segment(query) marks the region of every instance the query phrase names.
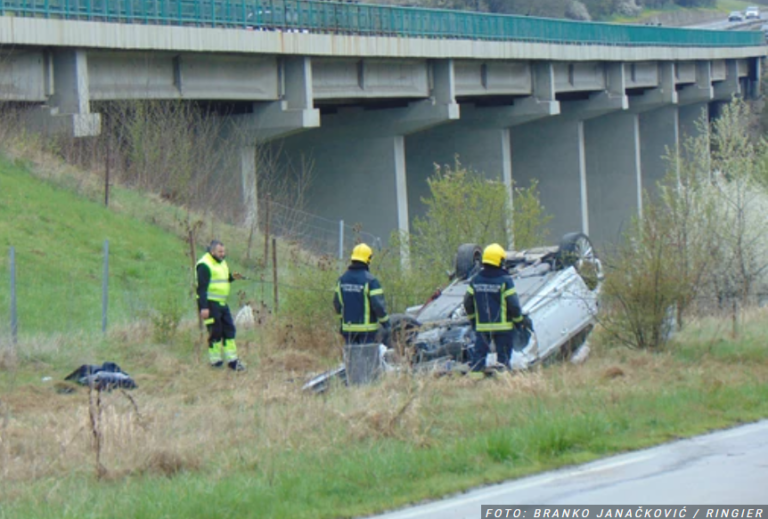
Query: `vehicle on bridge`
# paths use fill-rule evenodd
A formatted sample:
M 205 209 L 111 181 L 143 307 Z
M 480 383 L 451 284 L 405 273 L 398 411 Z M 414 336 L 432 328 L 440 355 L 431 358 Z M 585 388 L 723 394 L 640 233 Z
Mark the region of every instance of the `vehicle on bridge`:
M 744 21 L 744 14 L 739 11 L 733 11 L 729 14 L 728 18 L 728 22 L 740 22 Z
M 525 369 L 554 359 L 570 357 L 585 358 L 589 351 L 586 341 L 596 322 L 599 294 L 603 278 L 602 265 L 589 238 L 581 233 L 569 233 L 562 237 L 559 245 L 507 252 L 504 265 L 513 277 L 523 311 L 533 321 L 533 330 L 514 330 L 514 354 L 509 366 L 495 365 L 494 353 L 487 363 L 490 369 Z M 463 299 L 471 279 L 481 268 L 482 248 L 474 244 L 466 244 L 459 247 L 448 286 L 434 294 L 425 304 L 407 309 L 406 314 L 395 314 L 390 317 L 392 331 L 381 346 L 370 345 L 377 356 L 378 369 L 393 370 L 434 371 L 440 373 L 468 371 L 468 349 L 474 344 L 475 332 L 463 306 Z M 313 378 L 304 386 L 305 390 L 323 392 L 333 378 L 347 379 L 346 366 L 342 366 Z
M 755 6 L 750 6 L 746 8 L 745 13 L 745 17 L 747 20 L 754 19 L 760 19 L 761 17 L 759 7 Z

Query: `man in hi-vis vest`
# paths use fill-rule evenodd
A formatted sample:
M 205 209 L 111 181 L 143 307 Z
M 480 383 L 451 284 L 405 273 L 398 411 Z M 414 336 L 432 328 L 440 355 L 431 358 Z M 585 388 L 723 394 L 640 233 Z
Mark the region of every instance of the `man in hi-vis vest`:
M 219 368 L 223 366 L 225 362 L 230 369 L 237 371 L 242 371 L 246 368 L 238 358 L 235 338 L 236 330 L 232 316 L 227 303 L 231 282 L 237 279 L 242 279 L 241 275 L 237 273 L 231 274 L 225 260 L 225 246 L 219 240 L 213 240 L 208 248 L 207 253 L 198 261 L 196 266 L 197 298 L 200 315 L 207 327 L 209 334 L 209 359 L 211 366 Z

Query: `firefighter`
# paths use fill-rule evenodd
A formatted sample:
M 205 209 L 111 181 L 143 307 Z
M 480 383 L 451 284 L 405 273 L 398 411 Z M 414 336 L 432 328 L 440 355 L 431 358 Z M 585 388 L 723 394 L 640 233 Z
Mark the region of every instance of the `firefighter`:
M 346 344 L 368 344 L 376 342 L 379 325 L 388 333 L 390 325 L 382 288 L 378 280 L 368 271 L 372 258 L 372 249 L 365 243 L 354 246 L 351 256 L 351 263 L 346 271 L 339 279 L 336 285 L 333 302 L 334 308 L 340 319 L 341 323 L 340 331 L 345 340 Z
M 227 298 L 230 292 L 230 284 L 235 280 L 244 278 L 238 273 L 231 274 L 225 259 L 226 251 L 223 243 L 217 240 L 213 240 L 208 248 L 206 254 L 196 263 L 197 298 L 200 315 L 209 332 L 209 360 L 212 367 L 220 368 L 226 363 L 229 368 L 235 371 L 245 371 L 245 366 L 238 358 L 235 340 L 236 330 L 230 310 L 227 304 Z
M 472 371 L 482 371 L 485 367 L 486 359 L 491 341 L 495 343 L 498 362 L 509 368 L 512 351 L 514 329 L 532 328 L 530 320 L 523 315 L 512 277 L 502 265 L 507 254 L 501 245 L 495 243 L 484 248 L 482 258 L 483 268 L 470 282 L 463 302 L 467 315 L 472 321 L 476 335 L 475 346 L 469 350 Z

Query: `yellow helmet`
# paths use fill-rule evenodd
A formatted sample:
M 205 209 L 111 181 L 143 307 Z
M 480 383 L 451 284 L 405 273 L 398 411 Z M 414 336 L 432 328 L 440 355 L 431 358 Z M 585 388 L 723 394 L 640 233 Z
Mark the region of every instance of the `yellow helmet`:
M 482 259 L 482 263 L 485 264 L 494 266 L 501 267 L 506 256 L 506 252 L 502 246 L 496 243 L 494 243 L 486 247 L 483 252 Z
M 355 246 L 352 252 L 351 259 L 353 261 L 358 261 L 362 262 L 366 264 L 370 264 L 372 258 L 373 252 L 371 248 L 365 243 L 362 243 Z

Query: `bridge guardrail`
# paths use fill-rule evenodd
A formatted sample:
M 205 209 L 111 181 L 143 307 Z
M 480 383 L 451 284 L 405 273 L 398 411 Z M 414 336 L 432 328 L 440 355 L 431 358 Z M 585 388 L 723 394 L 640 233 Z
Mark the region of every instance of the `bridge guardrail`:
M 725 31 L 612 24 L 469 12 L 311 0 L 0 0 L 0 15 L 127 23 L 263 30 L 289 30 L 305 32 L 431 38 L 534 42 L 562 44 L 632 46 L 740 47 L 765 45 L 764 36 L 758 32 Z

